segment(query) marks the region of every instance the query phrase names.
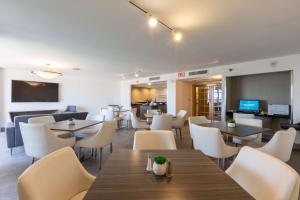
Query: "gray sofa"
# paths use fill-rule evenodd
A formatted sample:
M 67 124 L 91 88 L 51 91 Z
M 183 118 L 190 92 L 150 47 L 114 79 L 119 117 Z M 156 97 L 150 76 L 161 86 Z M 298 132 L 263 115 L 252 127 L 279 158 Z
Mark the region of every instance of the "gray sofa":
M 41 116 L 46 116 L 51 115 L 54 117 L 55 121 L 60 121 L 67 120 L 71 118 L 82 120 L 86 119 L 88 112 L 78 112 L 76 113 L 58 113 L 50 114 L 30 115 L 24 115 L 16 116 L 14 119 L 14 123 L 10 123 L 6 128 L 7 145 L 10 149 L 12 155 L 12 151 L 14 147 L 23 146 L 23 142 L 20 130 L 19 122 L 25 122 L 27 123 L 29 118 Z

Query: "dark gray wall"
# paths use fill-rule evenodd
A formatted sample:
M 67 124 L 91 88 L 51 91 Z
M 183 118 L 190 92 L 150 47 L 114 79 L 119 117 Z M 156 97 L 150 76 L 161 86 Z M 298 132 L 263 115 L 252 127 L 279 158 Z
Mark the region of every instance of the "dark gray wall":
M 262 74 L 251 75 L 232 77 L 227 78 L 227 110 L 237 110 L 238 106 L 239 99 L 257 99 L 262 100 L 262 109 L 267 112 L 267 104 L 290 104 L 291 100 L 290 98 L 291 80 L 290 71 L 287 72 L 281 72 Z

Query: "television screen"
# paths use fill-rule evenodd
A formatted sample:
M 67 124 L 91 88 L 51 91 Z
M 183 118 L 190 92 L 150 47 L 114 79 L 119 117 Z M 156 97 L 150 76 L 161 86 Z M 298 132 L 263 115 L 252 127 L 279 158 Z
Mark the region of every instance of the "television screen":
M 258 100 L 240 100 L 239 103 L 239 111 L 254 112 L 259 112 L 260 108 L 260 101 Z
M 11 98 L 12 102 L 58 102 L 58 94 L 59 84 L 57 83 L 36 82 L 34 81 L 26 81 L 12 80 L 12 89 Z

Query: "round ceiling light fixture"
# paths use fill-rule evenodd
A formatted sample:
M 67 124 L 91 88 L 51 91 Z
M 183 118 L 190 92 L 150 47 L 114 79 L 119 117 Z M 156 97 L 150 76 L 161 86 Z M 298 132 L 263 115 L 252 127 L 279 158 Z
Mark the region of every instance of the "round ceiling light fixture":
M 46 64 L 46 65 L 45 69 L 41 70 L 33 70 L 31 73 L 36 75 L 42 78 L 47 79 L 53 79 L 63 75 L 62 73 L 50 70 L 49 67 L 50 69 L 50 64 Z
M 139 73 L 137 72 L 135 72 L 134 77 L 138 78 L 139 77 Z
M 154 17 L 150 17 L 148 21 L 148 23 L 151 28 L 155 28 L 157 26 L 158 22 L 158 20 Z
M 153 84 L 150 82 L 148 82 L 148 86 L 151 86 Z
M 176 42 L 180 42 L 182 40 L 183 36 L 181 32 L 175 31 L 173 37 Z

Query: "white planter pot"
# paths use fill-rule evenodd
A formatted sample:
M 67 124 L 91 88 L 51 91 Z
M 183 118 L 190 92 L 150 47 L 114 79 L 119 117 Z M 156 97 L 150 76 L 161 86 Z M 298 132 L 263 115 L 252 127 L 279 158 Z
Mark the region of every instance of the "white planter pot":
M 228 123 L 227 126 L 231 128 L 237 127 L 236 126 L 236 124 L 234 123 Z
M 161 165 L 154 162 L 153 165 L 153 172 L 156 176 L 157 175 L 161 176 L 166 174 L 167 164 L 168 163 L 165 163 Z

